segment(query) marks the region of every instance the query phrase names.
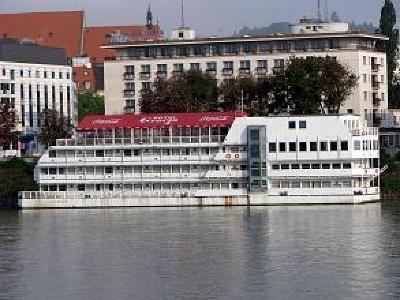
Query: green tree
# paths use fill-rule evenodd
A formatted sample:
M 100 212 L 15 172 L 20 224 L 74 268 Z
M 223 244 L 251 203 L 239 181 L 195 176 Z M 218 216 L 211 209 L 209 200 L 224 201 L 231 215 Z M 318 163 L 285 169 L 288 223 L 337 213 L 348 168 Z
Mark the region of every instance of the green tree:
M 178 76 L 174 76 L 167 79 L 159 78 L 156 80 L 152 89 L 142 91 L 140 101 L 141 111 L 145 113 L 181 112 L 206 111 L 212 110 L 215 100 L 217 97 L 217 82 L 215 78 L 199 71 L 188 71 Z
M 87 93 L 83 93 L 78 95 L 78 120 L 82 120 L 86 115 L 95 114 L 104 114 L 105 110 L 104 103 L 104 97 L 101 96 L 96 94 Z
M 73 128 L 71 121 L 67 118 L 59 114 L 58 111 L 51 109 L 46 109 L 42 111 L 40 118 L 42 127 L 41 132 L 38 136 L 38 141 L 47 146 L 54 146 L 57 139 L 64 139 L 69 137 Z
M 271 99 L 269 104 L 270 106 L 270 111 L 275 113 L 286 112 L 297 114 L 326 114 L 339 113 L 340 108 L 344 103 L 353 90 L 357 83 L 357 77 L 335 60 L 329 57 L 317 57 L 311 56 L 304 58 L 292 58 L 283 72 L 278 74 L 271 79 L 270 88 Z
M 384 42 L 384 48 L 386 52 L 387 56 L 387 64 L 388 76 L 387 74 L 389 89 L 389 107 L 394 108 L 400 107 L 400 99 L 396 98 L 396 94 L 394 91 L 393 77 L 396 66 L 397 46 L 398 45 L 399 33 L 397 29 L 393 29 L 396 23 L 396 12 L 393 4 L 391 0 L 385 0 L 385 3 L 381 11 L 380 25 L 379 28 L 381 33 L 387 36 L 389 40 Z
M 19 137 L 19 133 L 16 129 L 18 120 L 17 119 L 16 111 L 8 102 L 0 104 L 0 149 L 7 145 L 9 145 L 17 141 Z

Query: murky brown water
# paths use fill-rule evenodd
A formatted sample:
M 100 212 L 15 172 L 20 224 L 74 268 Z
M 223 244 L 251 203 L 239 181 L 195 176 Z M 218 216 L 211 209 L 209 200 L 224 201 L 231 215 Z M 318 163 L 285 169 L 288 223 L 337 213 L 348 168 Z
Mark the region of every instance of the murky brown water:
M 153 209 L 97 210 L 57 210 L 14 212 L 0 212 L 0 299 L 225 299 L 371 299 L 400 297 L 400 205 L 372 204 L 361 206 L 276 207 L 251 208 Z

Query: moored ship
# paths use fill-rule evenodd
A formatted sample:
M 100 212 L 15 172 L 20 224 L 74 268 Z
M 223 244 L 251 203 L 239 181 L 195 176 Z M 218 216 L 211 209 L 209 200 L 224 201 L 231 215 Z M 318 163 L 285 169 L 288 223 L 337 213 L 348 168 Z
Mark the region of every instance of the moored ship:
M 248 117 L 240 112 L 212 112 L 206 113 L 144 114 L 139 115 L 89 116 L 83 119 L 78 126 L 74 137 L 67 140 L 59 140 L 40 158 L 34 174 L 41 190 L 37 192 L 21 192 L 19 202 L 21 208 L 145 207 L 158 206 L 255 205 L 306 204 L 351 204 L 378 201 L 380 197 L 380 177 L 378 129 L 366 126 L 361 117 L 352 115 Z

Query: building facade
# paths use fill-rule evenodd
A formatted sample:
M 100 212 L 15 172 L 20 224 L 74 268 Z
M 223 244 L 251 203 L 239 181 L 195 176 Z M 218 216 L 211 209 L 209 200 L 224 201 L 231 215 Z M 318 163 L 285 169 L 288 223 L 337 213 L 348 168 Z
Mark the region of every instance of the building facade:
M 59 140 L 40 159 L 36 169 L 36 179 L 40 187 L 40 192 L 25 192 L 21 194 L 20 206 L 24 208 L 57 207 L 169 206 L 238 205 L 361 203 L 380 200 L 380 179 L 378 128 L 366 127 L 366 122 L 359 116 L 348 115 L 334 116 L 305 116 L 249 117 L 239 112 L 214 112 L 208 113 L 158 114 L 131 114 L 108 116 L 89 116 L 83 119 L 77 128 L 77 134 L 73 139 Z
M 357 86 L 342 108 L 342 113 L 353 113 L 363 115 L 374 112 L 379 112 L 387 109 L 388 101 L 386 75 L 386 54 L 377 47 L 379 41 L 386 40 L 382 35 L 345 31 L 339 31 L 347 28 L 333 27 L 336 32 L 310 33 L 297 33 L 286 35 L 251 36 L 218 38 L 192 39 L 182 39 L 128 43 L 120 43 L 104 46 L 104 48 L 116 50 L 116 59 L 105 63 L 105 92 L 106 114 L 112 114 L 128 112 L 140 112 L 139 102 L 142 89 L 150 89 L 157 77 L 167 77 L 180 74 L 185 70 L 201 70 L 213 75 L 219 80 L 236 76 L 245 76 L 252 75 L 259 77 L 271 75 L 282 70 L 291 57 L 322 56 L 329 56 L 338 61 L 345 66 L 359 78 Z
M 37 141 L 37 137 L 41 130 L 42 125 L 40 115 L 45 109 L 53 109 L 57 111 L 66 118 L 70 119 L 73 124 L 76 120 L 76 105 L 75 87 L 72 76 L 72 70 L 64 50 L 60 49 L 28 44 L 21 44 L 15 41 L 0 41 L 0 101 L 3 103 L 9 102 L 16 110 L 19 124 L 18 128 L 22 133 L 22 145 L 20 145 L 21 150 L 27 154 L 33 154 L 41 151 Z

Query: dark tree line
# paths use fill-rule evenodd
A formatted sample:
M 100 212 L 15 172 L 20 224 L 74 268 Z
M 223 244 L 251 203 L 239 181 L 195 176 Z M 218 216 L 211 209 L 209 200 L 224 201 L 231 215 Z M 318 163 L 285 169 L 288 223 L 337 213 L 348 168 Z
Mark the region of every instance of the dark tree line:
M 338 113 L 341 107 L 357 84 L 357 77 L 334 59 L 327 57 L 309 57 L 305 58 L 292 58 L 282 72 L 266 77 L 257 79 L 252 76 L 241 76 L 224 80 L 219 84 L 213 76 L 197 71 L 184 72 L 181 76 L 175 76 L 168 79 L 157 78 L 152 89 L 142 91 L 140 104 L 142 112 L 147 113 L 180 112 L 211 111 L 229 111 L 242 109 L 252 115 L 261 115 L 282 113 L 303 114 L 327 114 Z

